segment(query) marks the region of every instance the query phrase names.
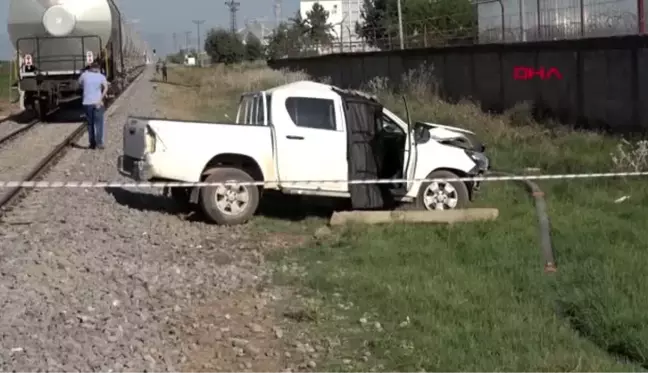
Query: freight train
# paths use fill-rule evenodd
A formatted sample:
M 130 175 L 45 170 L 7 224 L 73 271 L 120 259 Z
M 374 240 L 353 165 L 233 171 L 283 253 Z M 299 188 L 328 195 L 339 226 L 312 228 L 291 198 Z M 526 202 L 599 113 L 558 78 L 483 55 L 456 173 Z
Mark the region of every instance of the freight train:
M 111 85 L 111 92 L 115 94 L 124 89 L 132 74 L 148 63 L 150 54 L 146 45 L 130 27 L 128 22 L 114 0 L 9 0 L 8 32 L 12 43 L 22 61 L 18 70 L 18 86 L 24 93 L 25 107 L 36 112 L 39 117 L 43 118 L 62 103 L 79 99 L 81 91 L 77 79 L 91 62 L 99 62 Z

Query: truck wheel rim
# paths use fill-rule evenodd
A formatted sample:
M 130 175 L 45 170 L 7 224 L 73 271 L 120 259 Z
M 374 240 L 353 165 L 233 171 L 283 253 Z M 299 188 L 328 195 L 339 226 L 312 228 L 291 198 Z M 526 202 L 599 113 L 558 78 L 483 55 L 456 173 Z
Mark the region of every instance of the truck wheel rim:
M 427 210 L 443 210 L 456 208 L 459 202 L 459 197 L 456 188 L 449 182 L 431 182 L 426 188 L 423 194 L 423 201 L 424 205 Z
M 227 185 L 217 187 L 214 195 L 216 206 L 223 214 L 235 216 L 239 215 L 244 212 L 248 205 L 249 201 L 249 192 L 246 186 L 242 186 Z

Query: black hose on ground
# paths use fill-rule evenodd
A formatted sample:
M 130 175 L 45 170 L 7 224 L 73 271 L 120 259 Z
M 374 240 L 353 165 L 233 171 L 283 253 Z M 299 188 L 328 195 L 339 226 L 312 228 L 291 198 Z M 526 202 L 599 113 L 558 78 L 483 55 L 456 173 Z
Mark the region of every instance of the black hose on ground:
M 552 273 L 557 271 L 552 245 L 551 236 L 550 223 L 547 211 L 546 202 L 544 197 L 544 193 L 537 184 L 529 180 L 519 180 L 524 184 L 528 191 L 534 199 L 539 226 L 541 252 L 544 262 L 544 269 L 545 273 Z M 487 174 L 495 176 L 514 176 L 510 173 L 501 171 L 492 171 Z

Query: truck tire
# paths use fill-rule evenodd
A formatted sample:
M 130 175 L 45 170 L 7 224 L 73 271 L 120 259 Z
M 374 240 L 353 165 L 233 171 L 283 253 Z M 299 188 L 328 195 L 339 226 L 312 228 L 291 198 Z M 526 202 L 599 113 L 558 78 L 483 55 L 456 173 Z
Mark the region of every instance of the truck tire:
M 199 203 L 207 218 L 213 222 L 220 225 L 233 225 L 244 224 L 253 216 L 257 209 L 259 204 L 259 188 L 256 186 L 212 186 L 200 188 L 200 199 Z M 208 183 L 229 182 L 254 182 L 253 178 L 243 170 L 235 168 L 217 168 L 210 171 L 209 176 L 203 181 Z
M 449 182 L 440 182 L 436 183 L 430 182 L 425 182 L 421 184 L 418 195 L 416 199 L 415 204 L 417 210 L 449 210 L 466 208 L 470 201 L 470 196 L 468 188 L 465 182 L 457 181 L 451 181 Z M 442 170 L 432 172 L 425 178 L 429 179 L 440 178 L 458 178 L 459 176 L 453 172 Z

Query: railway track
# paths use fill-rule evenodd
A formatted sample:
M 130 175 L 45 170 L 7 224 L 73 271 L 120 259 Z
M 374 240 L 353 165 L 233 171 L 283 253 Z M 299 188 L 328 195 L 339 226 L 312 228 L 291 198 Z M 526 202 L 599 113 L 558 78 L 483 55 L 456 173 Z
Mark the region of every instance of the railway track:
M 20 135 L 31 129 L 40 122 L 38 119 L 32 119 L 32 120 L 24 124 L 17 123 L 17 127 L 16 125 L 15 128 L 9 130 L 8 133 L 4 134 L 0 138 L 0 147 L 8 143 L 13 140 Z M 13 122 L 13 120 L 7 120 L 0 123 L 1 126 L 6 122 Z
M 66 151 L 78 141 L 85 132 L 85 123 L 79 120 L 64 122 L 44 122 L 34 119 L 22 126 L 9 132 L 0 138 L 0 174 L 3 180 L 35 181 L 39 179 L 65 155 Z M 25 195 L 25 190 L 20 187 L 0 189 L 0 217 L 12 208 L 19 199 Z M 128 87 L 118 96 L 108 104 L 107 108 L 111 107 L 137 80 L 142 74 L 146 68 L 142 68 L 131 81 Z M 70 133 L 69 128 L 73 128 Z

